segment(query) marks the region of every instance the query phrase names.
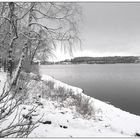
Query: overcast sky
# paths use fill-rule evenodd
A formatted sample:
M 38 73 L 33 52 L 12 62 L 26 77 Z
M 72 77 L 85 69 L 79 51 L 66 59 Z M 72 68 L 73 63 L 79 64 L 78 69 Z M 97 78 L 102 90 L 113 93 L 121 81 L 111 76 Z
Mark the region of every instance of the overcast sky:
M 80 29 L 82 42 L 82 49 L 84 50 L 75 53 L 74 56 L 105 56 L 126 55 L 140 55 L 140 3 L 99 3 L 91 2 L 89 3 L 79 3 L 83 9 L 83 22 Z M 64 57 L 64 55 L 61 55 L 61 58 Z

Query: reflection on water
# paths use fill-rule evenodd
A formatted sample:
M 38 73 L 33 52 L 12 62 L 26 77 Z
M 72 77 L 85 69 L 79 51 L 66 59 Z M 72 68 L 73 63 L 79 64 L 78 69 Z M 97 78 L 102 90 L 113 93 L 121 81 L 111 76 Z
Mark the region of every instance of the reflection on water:
M 140 115 L 140 65 L 138 64 L 100 64 L 95 64 L 91 65 L 87 64 L 83 64 L 81 65 L 51 65 L 41 66 L 40 71 L 41 73 L 50 75 L 57 79 L 62 81 L 68 84 L 82 88 L 86 94 L 92 97 L 99 99 L 103 101 L 107 101 L 116 106 L 122 109 L 138 115 Z

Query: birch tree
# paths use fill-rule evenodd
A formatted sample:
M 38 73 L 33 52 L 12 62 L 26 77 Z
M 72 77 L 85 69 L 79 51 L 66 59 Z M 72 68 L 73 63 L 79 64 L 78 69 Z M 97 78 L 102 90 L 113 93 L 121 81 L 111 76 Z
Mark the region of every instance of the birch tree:
M 19 76 L 24 60 L 29 61 L 29 64 L 31 64 L 35 56 L 39 53 L 45 56 L 44 52 L 45 54 L 48 50 L 48 52 L 55 48 L 59 46 L 65 50 L 63 51 L 68 51 L 71 55 L 75 43 L 80 42 L 80 40 L 78 36 L 78 24 L 81 10 L 80 9 L 76 3 L 68 3 L 40 2 L 42 3 L 36 2 L 30 3 L 28 2 L 18 3 L 12 2 L 5 4 L 7 9 L 8 9 L 5 13 L 6 16 L 2 18 L 9 23 L 10 33 L 10 41 L 8 49 L 8 61 L 9 67 L 8 72 L 10 76 L 11 84 L 17 85 L 16 84 L 17 80 Z M 20 55 L 18 64 L 16 69 L 13 73 L 12 64 L 13 61 L 16 48 L 18 49 L 19 48 L 22 50 Z M 17 41 L 21 42 L 21 36 L 25 41 L 22 47 L 21 49 L 21 43 L 18 47 L 15 45 Z M 43 41 L 45 43 L 44 48 L 43 54 L 39 51 L 43 50 L 41 45 Z
M 0 46 L 1 54 L 5 60 L 6 59 L 8 64 L 7 68 L 7 80 L 9 84 L 6 89 L 4 88 L 2 93 L 0 93 L 0 137 L 9 137 L 7 136 L 21 137 L 28 136 L 29 134 L 35 127 L 36 122 L 33 123 L 31 119 L 27 118 L 23 118 L 16 122 L 18 114 L 18 108 L 23 102 L 22 98 L 24 97 L 24 93 L 20 89 L 19 84 L 19 80 L 20 74 L 24 64 L 29 63 L 30 66 L 33 61 L 38 55 L 43 56 L 45 60 L 52 52 L 52 50 L 60 46 L 66 51 L 67 51 L 72 55 L 72 51 L 75 44 L 80 42 L 78 35 L 79 31 L 78 30 L 78 23 L 80 19 L 81 10 L 79 6 L 75 3 L 71 3 L 41 2 L 4 2 L 0 4 Z M 9 118 L 17 109 L 17 114 L 12 119 L 8 126 L 2 127 L 5 123 L 7 118 Z M 18 58 L 18 62 L 14 70 L 13 65 L 15 58 Z M 23 94 L 20 98 L 16 98 L 17 94 Z M 28 113 L 31 114 L 34 109 Z

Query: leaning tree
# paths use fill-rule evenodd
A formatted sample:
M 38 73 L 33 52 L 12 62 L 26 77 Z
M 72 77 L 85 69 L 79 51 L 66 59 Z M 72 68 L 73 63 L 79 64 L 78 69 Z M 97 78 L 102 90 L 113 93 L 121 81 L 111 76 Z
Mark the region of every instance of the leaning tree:
M 80 42 L 78 35 L 79 34 L 78 29 L 78 23 L 80 19 L 81 10 L 77 3 L 65 3 L 43 2 L 30 2 L 32 3 L 27 2 L 19 3 L 10 2 L 1 4 L 2 8 L 7 10 L 1 12 L 1 23 L 7 23 L 1 26 L 6 26 L 7 32 L 1 31 L 4 32 L 2 42 L 8 42 L 6 49 L 8 52 L 8 70 L 10 79 L 12 84 L 16 84 L 18 77 L 24 62 L 26 59 L 26 63 L 32 64 L 34 57 L 38 54 L 42 55 L 47 57 L 47 52 L 49 53 L 53 49 L 60 46 L 66 51 L 69 51 L 72 55 L 72 49 L 74 46 L 74 44 Z M 14 73 L 12 67 L 14 57 L 18 57 L 18 64 Z M 10 35 L 6 38 L 7 33 Z M 18 55 L 15 53 L 18 52 Z
M 72 54 L 74 46 L 76 46 L 80 41 L 79 37 L 78 24 L 80 20 L 81 10 L 77 3 L 71 3 L 41 2 L 4 2 L 0 4 L 0 54 L 5 61 L 6 59 L 7 71 L 7 78 L 8 84 L 6 83 L 3 89 L 2 93 L 0 93 L 0 123 L 5 124 L 8 118 L 10 118 L 13 112 L 17 111 L 10 124 L 4 128 L 0 124 L 0 137 L 4 137 L 12 135 L 16 137 L 21 137 L 28 136 L 29 134 L 35 127 L 36 122 L 33 123 L 30 117 L 25 118 L 21 119 L 17 122 L 15 122 L 18 115 L 19 107 L 23 102 L 22 98 L 23 98 L 26 91 L 19 87 L 20 83 L 19 79 L 22 68 L 26 65 L 32 65 L 33 60 L 38 56 L 43 57 L 44 60 L 51 54 L 53 49 L 60 47 L 71 54 Z M 27 115 L 31 114 L 35 110 L 33 109 Z M 23 95 L 19 97 L 16 96 L 22 93 Z M 16 60 L 16 65 L 13 64 Z

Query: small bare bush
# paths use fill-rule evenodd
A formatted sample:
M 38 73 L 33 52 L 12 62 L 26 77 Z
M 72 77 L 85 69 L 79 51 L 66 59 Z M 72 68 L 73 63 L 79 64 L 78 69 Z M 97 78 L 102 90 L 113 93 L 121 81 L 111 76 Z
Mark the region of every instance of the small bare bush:
M 62 103 L 65 99 L 66 101 L 67 96 L 67 92 L 64 87 L 60 86 L 58 88 L 54 89 L 54 93 L 55 93 L 52 98 Z
M 41 75 L 39 74 L 29 73 L 31 74 L 26 74 L 30 76 L 28 77 L 32 80 L 40 81 L 41 79 Z
M 52 81 L 45 81 L 45 83 L 52 91 L 54 88 L 54 84 L 56 84 Z
M 76 95 L 70 90 L 69 94 L 69 98 L 71 98 L 71 102 L 68 104 L 71 106 L 75 106 L 76 111 L 84 117 L 87 118 L 92 118 L 90 117 L 94 116 L 95 112 L 94 113 L 94 108 L 91 104 L 90 101 L 90 97 L 86 97 L 88 98 L 82 96 L 81 94 L 76 94 Z
M 92 116 L 94 113 L 93 105 L 92 107 L 89 101 L 90 101 L 90 98 L 82 98 L 80 102 L 79 101 L 79 106 L 76 107 L 77 111 L 81 114 L 86 117 L 87 116 Z

